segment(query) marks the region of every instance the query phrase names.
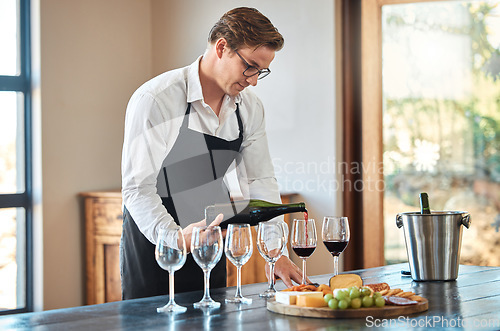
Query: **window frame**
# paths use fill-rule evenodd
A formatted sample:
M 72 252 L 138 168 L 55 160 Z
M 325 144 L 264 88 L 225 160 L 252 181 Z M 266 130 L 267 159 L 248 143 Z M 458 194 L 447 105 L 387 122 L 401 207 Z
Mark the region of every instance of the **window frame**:
M 20 50 L 20 73 L 16 76 L 0 76 L 0 91 L 19 92 L 23 93 L 24 107 L 24 154 L 25 162 L 24 166 L 25 188 L 24 192 L 8 194 L 0 194 L 0 208 L 24 208 L 25 212 L 25 264 L 24 268 L 25 272 L 25 306 L 20 308 L 12 309 L 8 309 L 0 311 L 0 315 L 33 311 L 33 220 L 32 177 L 32 101 L 31 84 L 32 80 L 31 71 L 31 13 L 30 0 L 19 0 L 19 39 L 18 39 Z

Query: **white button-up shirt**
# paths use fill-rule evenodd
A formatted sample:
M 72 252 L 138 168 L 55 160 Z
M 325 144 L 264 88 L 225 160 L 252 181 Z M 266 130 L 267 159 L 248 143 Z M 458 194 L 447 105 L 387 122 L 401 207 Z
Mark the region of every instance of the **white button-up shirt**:
M 192 103 L 189 118 L 189 129 L 229 140 L 233 140 L 239 137 L 239 128 L 235 111 L 237 102 L 243 125 L 243 141 L 240 149 L 242 161 L 237 168 L 238 179 L 243 197 L 247 199 L 260 199 L 280 203 L 280 197 L 269 152 L 265 126 L 264 110 L 261 101 L 250 91 L 246 89 L 234 97 L 225 95 L 218 117 L 204 101 L 199 76 L 199 65 L 201 57 L 189 66 L 164 73 L 143 84 L 132 96 L 128 104 L 126 112 L 124 141 L 122 157 L 122 190 L 123 202 L 140 230 L 152 243 L 156 243 L 157 234 L 159 227 L 173 227 L 175 223 L 172 217 L 163 205 L 160 197 L 157 193 L 156 182 L 162 163 L 172 148 L 177 138 L 188 103 Z

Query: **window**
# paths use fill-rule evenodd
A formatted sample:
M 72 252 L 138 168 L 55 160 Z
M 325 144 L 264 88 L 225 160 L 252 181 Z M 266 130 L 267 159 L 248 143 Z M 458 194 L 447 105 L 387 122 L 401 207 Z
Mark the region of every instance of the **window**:
M 500 158 L 500 102 L 500 70 L 499 15 L 500 5 L 498 1 L 362 0 L 362 133 L 362 158 L 367 170 L 362 179 L 369 183 L 384 183 L 381 189 L 364 190 L 362 194 L 364 267 L 406 261 L 403 233 L 395 227 L 395 213 L 419 210 L 418 193 L 428 191 L 432 210 L 464 210 L 470 212 L 473 222 L 470 229 L 464 230 L 460 262 L 482 265 L 499 265 L 498 234 L 500 223 Z M 385 247 L 380 245 L 385 236 Z
M 31 217 L 32 213 L 31 182 L 31 83 L 30 70 L 31 66 L 30 55 L 30 0 L 0 0 L 0 46 L 2 50 L 0 54 L 0 314 L 32 311 L 32 279 L 31 242 Z
M 500 115 L 500 11 L 499 1 L 444 1 L 435 3 L 423 3 L 388 5 L 382 6 L 382 38 L 383 152 L 385 190 L 384 194 L 385 236 L 385 256 L 387 264 L 407 261 L 405 245 L 402 233 L 394 225 L 394 216 L 399 212 L 419 210 L 418 193 L 426 191 L 429 195 L 432 210 L 457 210 L 470 212 L 472 219 L 472 228 L 464 230 L 460 262 L 477 265 L 500 265 L 500 248 L 497 244 L 500 221 Z

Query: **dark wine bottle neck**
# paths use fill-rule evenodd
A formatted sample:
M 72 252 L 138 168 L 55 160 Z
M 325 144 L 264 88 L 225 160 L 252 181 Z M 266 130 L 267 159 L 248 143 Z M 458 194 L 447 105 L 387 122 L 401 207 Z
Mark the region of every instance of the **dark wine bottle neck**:
M 295 203 L 293 204 L 287 204 L 279 205 L 272 207 L 262 207 L 260 208 L 256 207 L 250 208 L 250 215 L 253 220 L 258 221 L 266 221 L 281 215 L 288 214 L 296 212 L 306 212 L 305 203 Z
M 420 202 L 421 210 L 421 214 L 431 214 L 430 208 L 429 205 L 428 197 L 427 193 L 421 193 L 420 196 Z

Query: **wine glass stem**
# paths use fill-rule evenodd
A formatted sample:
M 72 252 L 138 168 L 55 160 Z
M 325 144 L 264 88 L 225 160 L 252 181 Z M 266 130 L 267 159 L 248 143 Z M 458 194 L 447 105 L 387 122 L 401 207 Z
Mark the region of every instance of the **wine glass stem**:
M 174 296 L 174 272 L 172 271 L 170 272 L 169 273 L 169 300 L 168 305 L 175 305 Z
M 237 287 L 235 297 L 242 297 L 241 290 L 241 266 L 238 266 L 237 269 Z
M 334 258 L 334 277 L 336 274 L 337 276 L 339 272 L 338 267 L 338 259 L 339 257 L 335 255 Z
M 209 280 L 210 278 L 210 271 L 212 270 L 204 270 L 204 295 L 203 300 L 210 300 L 209 286 L 210 286 Z
M 269 262 L 269 279 L 268 277 L 269 288 L 270 290 L 274 290 L 274 270 L 275 264 L 271 262 Z
M 306 260 L 304 257 L 302 260 L 302 284 L 306 285 Z

